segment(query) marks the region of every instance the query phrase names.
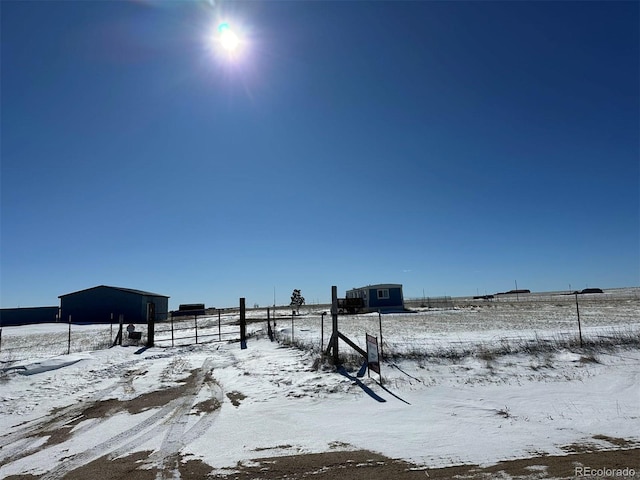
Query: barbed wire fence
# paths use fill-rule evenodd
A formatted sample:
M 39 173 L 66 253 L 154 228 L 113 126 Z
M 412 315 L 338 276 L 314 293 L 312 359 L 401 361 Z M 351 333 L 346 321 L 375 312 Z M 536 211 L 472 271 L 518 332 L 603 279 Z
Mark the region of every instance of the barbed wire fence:
M 411 313 L 339 315 L 340 331 L 362 349 L 366 349 L 366 333 L 379 337 L 381 349 L 387 358 L 459 358 L 472 355 L 548 352 L 563 349 L 611 347 L 640 347 L 640 298 L 633 291 L 620 295 L 534 295 L 491 302 L 483 299 L 459 299 L 452 305 L 451 297 L 432 297 L 431 303 L 421 298 L 416 300 L 427 305 Z M 331 321 L 326 312 L 316 308 L 308 308 L 298 316 L 280 316 L 276 328 L 276 337 L 280 342 L 320 354 L 324 352 L 331 335 Z M 578 319 L 582 320 L 582 332 L 579 324 Z
M 8 364 L 33 359 L 43 358 L 74 353 L 104 349 L 111 346 L 117 327 L 108 324 L 92 325 L 59 322 L 60 324 L 48 325 L 46 333 L 39 334 L 26 332 L 22 333 L 14 328 L 11 333 L 7 333 L 7 327 L 3 335 L 0 327 L 0 364 Z M 37 340 L 33 341 L 36 335 Z
M 573 346 L 577 343 L 576 299 L 580 304 L 587 345 L 618 344 L 634 345 L 640 342 L 640 289 L 622 289 L 614 294 L 574 295 L 562 292 L 513 296 L 505 295 L 492 299 L 475 298 L 425 297 L 405 299 L 405 306 L 414 313 L 340 315 L 340 329 L 362 348 L 366 347 L 365 334 L 378 334 L 382 325 L 381 346 L 387 357 L 437 356 L 450 357 L 469 354 L 483 349 L 508 352 L 525 351 L 537 348 L 556 348 Z M 120 326 L 116 323 L 87 325 L 61 322 L 39 336 L 35 351 L 33 343 L 33 332 L 0 328 L 0 364 L 5 365 L 26 360 L 108 348 L 113 344 Z M 281 343 L 320 353 L 326 348 L 331 334 L 330 305 L 319 304 L 303 307 L 299 315 L 294 315 L 289 307 L 255 308 L 247 311 L 249 336 L 267 336 L 270 326 L 273 339 Z M 155 342 L 160 347 L 217 342 L 232 342 L 239 339 L 239 317 L 237 309 L 231 308 L 183 318 L 174 318 L 169 315 L 160 315 L 163 320 L 156 322 Z M 142 336 L 138 341 L 122 336 L 124 346 L 145 344 L 147 325 L 135 324 Z

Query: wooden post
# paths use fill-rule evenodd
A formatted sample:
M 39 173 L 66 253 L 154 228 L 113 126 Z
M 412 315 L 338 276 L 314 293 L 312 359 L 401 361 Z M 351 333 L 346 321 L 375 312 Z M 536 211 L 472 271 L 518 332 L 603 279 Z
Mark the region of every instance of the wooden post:
M 68 328 L 68 349 L 67 354 L 70 354 L 71 333 L 71 315 L 69 315 Z
M 198 344 L 198 334 L 197 317 L 197 313 L 195 316 L 194 314 L 195 332 L 195 343 Z
M 221 341 L 221 311 L 222 310 L 218 309 L 218 327 L 219 341 Z
M 120 320 L 119 318 L 120 324 L 120 326 L 118 332 L 113 340 L 112 347 L 113 347 L 119 344 L 121 345 L 122 331 L 122 315 L 120 315 Z
M 331 309 L 332 319 L 332 326 L 331 347 L 333 351 L 333 359 L 334 365 L 339 365 L 338 336 L 338 311 L 337 290 L 337 286 L 332 286 L 332 305 Z
M 581 330 L 581 325 L 579 309 L 578 298 L 578 293 L 576 290 L 575 297 L 576 301 L 577 317 L 578 321 L 579 333 L 580 346 L 582 349 L 583 345 L 583 340 Z
M 322 312 L 321 317 L 321 345 L 320 352 L 324 351 L 323 350 L 324 329 L 324 317 L 326 313 L 327 312 Z
M 292 310 L 291 323 L 291 343 L 295 342 L 294 341 L 294 315 L 295 315 L 293 311 Z
M 337 337 L 341 339 L 364 357 L 367 358 L 367 352 L 365 351 L 357 345 L 345 335 L 339 332 L 338 331 Z
M 114 341 L 113 340 L 113 313 L 111 313 L 110 316 L 110 342 Z
M 155 325 L 155 303 L 151 302 L 147 302 L 147 322 L 148 332 L 147 347 L 154 347 Z
M 123 314 L 119 314 L 119 331 L 117 336 L 118 338 L 118 343 L 121 347 L 122 345 L 123 325 L 124 320 L 124 316 Z
M 380 350 L 380 360 L 384 359 L 383 358 L 383 344 L 382 329 L 382 325 L 381 314 L 380 310 L 378 311 L 379 317 L 379 321 L 380 341 L 380 346 L 379 344 Z
M 267 319 L 268 335 L 269 339 L 273 342 L 274 341 L 274 337 L 273 332 L 270 321 L 270 309 L 271 308 L 267 307 Z
M 245 298 L 243 297 L 239 299 L 240 301 L 240 335 L 241 349 L 247 349 L 246 338 L 246 317 Z

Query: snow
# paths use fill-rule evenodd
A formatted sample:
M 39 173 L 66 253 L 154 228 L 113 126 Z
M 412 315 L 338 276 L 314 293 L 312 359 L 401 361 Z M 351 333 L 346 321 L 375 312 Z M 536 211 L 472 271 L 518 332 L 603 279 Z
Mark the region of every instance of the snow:
M 19 339 L 23 354 L 0 352 L 0 433 L 0 478 L 26 473 L 53 479 L 104 455 L 119 456 L 150 450 L 146 466 L 167 466 L 177 452 L 185 459 L 199 459 L 225 473 L 259 458 L 344 449 L 365 449 L 415 463 L 417 468 L 469 464 L 487 465 L 503 460 L 542 454 L 565 455 L 573 444 L 589 444 L 604 449 L 619 448 L 606 439 L 623 439 L 629 446 L 640 444 L 640 351 L 636 348 L 612 348 L 597 351 L 574 348 L 550 348 L 531 353 L 513 348 L 510 354 L 497 354 L 502 346 L 571 338 L 577 334 L 568 307 L 545 305 L 495 306 L 382 317 L 384 345 L 390 352 L 427 352 L 431 355 L 408 357 L 398 356 L 382 363 L 383 389 L 377 382 L 377 373 L 361 380 L 386 402 L 374 401 L 356 383 L 317 361 L 320 344 L 320 317 L 312 312 L 294 320 L 294 334 L 302 349 L 267 340 L 265 322 L 250 323 L 248 348 L 242 351 L 238 342 L 154 347 L 137 354 L 138 347 L 119 347 L 47 357 L 39 345 L 66 327 L 62 324 L 2 328 L 3 339 Z M 638 301 L 632 299 L 612 309 L 609 303 L 585 306 L 584 338 L 640 332 Z M 365 331 L 379 335 L 378 314 L 340 318 L 340 329 L 364 348 Z M 290 339 L 291 321 L 278 320 L 277 331 L 281 340 Z M 105 327 L 87 326 L 80 330 L 89 340 L 103 334 Z M 217 331 L 217 318 L 198 332 Z M 328 339 L 331 317 L 325 317 L 325 349 Z M 224 319 L 227 331 L 233 328 L 234 313 Z

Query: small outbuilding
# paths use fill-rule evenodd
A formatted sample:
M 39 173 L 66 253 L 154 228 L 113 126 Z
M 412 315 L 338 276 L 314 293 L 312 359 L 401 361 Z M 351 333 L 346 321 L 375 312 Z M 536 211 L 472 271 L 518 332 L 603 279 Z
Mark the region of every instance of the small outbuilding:
M 377 311 L 386 312 L 400 312 L 405 310 L 403 293 L 401 284 L 378 284 L 357 288 L 346 291 L 346 299 L 358 298 L 362 299 L 363 307 L 362 312 L 373 312 Z
M 169 296 L 144 291 L 125 288 L 101 285 L 91 288 L 67 294 L 60 296 L 61 321 L 68 321 L 70 315 L 72 323 L 104 323 L 119 322 L 119 316 L 123 314 L 123 321 L 128 324 L 134 323 L 147 323 L 149 313 L 153 312 L 156 320 L 162 320 L 167 318 Z
M 45 323 L 55 323 L 58 319 L 59 310 L 57 306 L 46 306 L 44 307 L 12 308 L 4 309 L 0 309 L 0 327 L 5 326 L 12 326 Z

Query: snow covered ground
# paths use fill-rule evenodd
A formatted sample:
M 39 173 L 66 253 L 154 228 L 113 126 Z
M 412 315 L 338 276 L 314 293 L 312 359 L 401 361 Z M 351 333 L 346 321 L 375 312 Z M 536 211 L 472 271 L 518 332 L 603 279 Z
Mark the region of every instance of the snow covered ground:
M 331 451 L 364 449 L 411 462 L 424 469 L 459 464 L 491 464 L 508 459 L 640 446 L 640 350 L 636 347 L 608 348 L 563 348 L 564 340 L 577 338 L 575 303 L 496 304 L 445 311 L 382 316 L 384 345 L 394 356 L 382 364 L 383 388 L 374 372 L 359 382 L 339 374 L 319 360 L 321 317 L 310 312 L 293 320 L 294 340 L 302 349 L 267 340 L 265 322 L 249 323 L 248 349 L 241 350 L 238 342 L 173 346 L 165 339 L 159 346 L 141 352 L 133 346 L 49 356 L 38 345 L 65 332 L 64 325 L 3 328 L 3 342 L 17 339 L 34 353 L 29 359 L 0 353 L 4 373 L 0 373 L 0 478 L 27 474 L 53 480 L 104 459 L 131 457 L 161 478 L 178 478 L 178 464 L 199 460 L 219 473 L 229 473 L 259 458 Z M 581 315 L 585 339 L 638 337 L 640 333 L 640 300 L 629 298 L 613 302 L 585 302 Z M 340 330 L 363 347 L 365 332 L 379 336 L 379 317 L 375 314 L 340 318 Z M 78 339 L 84 335 L 88 346 L 101 334 L 110 342 L 109 326 L 74 327 Z M 276 327 L 280 341 L 291 341 L 291 321 L 279 319 Z M 199 327 L 200 335 L 217 332 L 217 318 Z M 325 315 L 323 346 L 329 339 L 331 319 Z M 234 329 L 235 313 L 224 319 L 226 329 Z M 550 348 L 522 349 L 537 342 Z

